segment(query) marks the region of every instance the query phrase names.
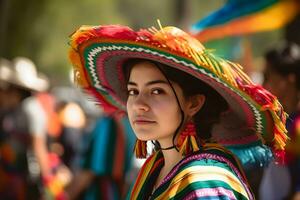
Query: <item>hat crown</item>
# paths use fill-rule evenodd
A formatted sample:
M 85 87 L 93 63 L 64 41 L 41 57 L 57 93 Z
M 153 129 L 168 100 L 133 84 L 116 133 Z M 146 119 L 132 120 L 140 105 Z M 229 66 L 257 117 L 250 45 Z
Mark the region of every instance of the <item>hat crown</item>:
M 45 75 L 38 72 L 35 65 L 30 59 L 23 57 L 17 57 L 10 61 L 3 58 L 0 58 L 0 81 L 3 81 L 9 84 L 12 84 L 22 88 L 26 90 L 40 91 L 44 91 L 48 89 L 49 85 L 49 83 L 48 79 Z
M 156 32 L 154 32 L 153 38 L 164 44 L 173 50 L 188 54 L 192 51 L 199 53 L 203 53 L 203 52 L 205 48 L 199 41 L 180 29 L 176 27 L 170 26 L 163 28 Z
M 17 81 L 24 86 L 32 90 L 39 91 L 43 91 L 47 90 L 49 86 L 49 82 L 46 76 L 45 75 L 38 72 L 35 65 L 33 61 L 32 62 L 29 58 L 23 57 L 17 57 L 13 59 L 14 64 L 14 68 L 16 75 Z

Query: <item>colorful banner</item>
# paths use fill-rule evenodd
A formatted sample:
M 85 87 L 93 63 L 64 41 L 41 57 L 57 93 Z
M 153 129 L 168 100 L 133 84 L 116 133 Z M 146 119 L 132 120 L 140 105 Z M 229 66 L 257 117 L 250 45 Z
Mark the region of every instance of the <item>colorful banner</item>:
M 202 42 L 204 42 L 215 39 L 219 39 L 228 36 L 233 36 L 246 34 L 277 29 L 282 27 L 292 20 L 299 12 L 300 8 L 300 1 L 294 0 L 228 0 L 226 4 L 220 9 L 212 13 L 208 16 L 195 24 L 191 28 L 191 33 L 195 36 Z

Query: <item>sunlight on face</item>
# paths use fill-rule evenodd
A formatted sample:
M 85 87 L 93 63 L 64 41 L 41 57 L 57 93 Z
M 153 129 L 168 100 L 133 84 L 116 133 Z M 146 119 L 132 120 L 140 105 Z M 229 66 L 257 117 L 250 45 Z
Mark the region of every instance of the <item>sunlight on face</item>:
M 128 91 L 127 109 L 130 122 L 138 139 L 145 141 L 148 140 L 158 140 L 162 147 L 174 145 L 172 143 L 173 135 L 181 120 L 180 109 L 177 103 L 176 98 L 171 87 L 164 76 L 160 71 L 153 63 L 145 61 L 134 65 L 131 71 L 127 87 Z M 172 83 L 180 102 L 184 106 L 185 101 L 181 89 L 176 83 Z

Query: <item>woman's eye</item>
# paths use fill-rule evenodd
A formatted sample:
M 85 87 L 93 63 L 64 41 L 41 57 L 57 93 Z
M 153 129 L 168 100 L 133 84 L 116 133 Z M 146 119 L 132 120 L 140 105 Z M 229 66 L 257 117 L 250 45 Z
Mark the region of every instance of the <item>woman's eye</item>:
M 157 94 L 162 94 L 165 92 L 161 89 L 154 89 L 153 91 L 152 89 L 152 94 L 159 95 Z
M 135 89 L 128 89 L 128 94 L 129 96 L 133 96 L 138 94 L 138 91 Z

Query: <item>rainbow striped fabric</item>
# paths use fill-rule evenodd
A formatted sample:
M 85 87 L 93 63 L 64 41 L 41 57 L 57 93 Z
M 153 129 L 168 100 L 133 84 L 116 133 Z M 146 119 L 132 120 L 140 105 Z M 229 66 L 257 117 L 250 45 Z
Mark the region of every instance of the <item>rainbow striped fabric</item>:
M 244 175 L 238 163 L 232 155 L 232 154 L 222 148 L 215 146 L 208 146 L 201 150 L 184 158 L 172 169 L 153 193 L 152 193 L 155 182 L 164 164 L 164 160 L 161 151 L 155 153 L 147 159 L 140 172 L 132 191 L 130 199 L 135 200 L 157 199 L 161 200 L 168 199 L 183 199 L 187 200 L 192 199 L 238 199 L 243 200 L 254 199 L 252 192 L 250 190 Z
M 228 0 L 224 6 L 218 10 L 212 13 L 205 18 L 196 23 L 190 28 L 193 35 L 203 42 L 224 37 L 266 31 L 277 29 L 282 27 L 293 19 L 300 11 L 299 1 L 295 0 Z

